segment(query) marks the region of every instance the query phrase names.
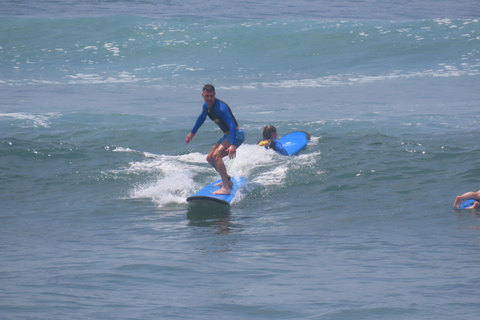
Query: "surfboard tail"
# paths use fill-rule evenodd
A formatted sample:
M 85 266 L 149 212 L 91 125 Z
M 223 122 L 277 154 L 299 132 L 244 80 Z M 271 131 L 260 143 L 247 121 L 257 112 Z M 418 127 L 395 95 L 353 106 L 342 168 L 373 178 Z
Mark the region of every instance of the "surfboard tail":
M 230 195 L 220 195 L 212 194 L 213 192 L 218 190 L 221 186 L 215 185 L 222 181 L 218 180 L 209 184 L 196 193 L 186 199 L 186 201 L 190 203 L 197 202 L 209 202 L 218 203 L 226 205 L 230 205 L 234 198 L 238 190 L 242 188 L 247 182 L 247 179 L 243 177 L 232 177 L 233 185 L 230 189 Z

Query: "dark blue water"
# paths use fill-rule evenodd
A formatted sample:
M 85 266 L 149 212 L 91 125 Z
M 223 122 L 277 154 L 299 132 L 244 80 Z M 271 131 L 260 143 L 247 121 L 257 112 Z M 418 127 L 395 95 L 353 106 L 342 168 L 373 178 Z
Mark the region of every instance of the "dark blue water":
M 168 1 L 0 1 L 0 231 L 0 318 L 13 319 L 472 319 L 478 318 L 480 221 L 476 210 L 453 211 L 455 196 L 479 189 L 480 105 L 480 10 L 477 1 L 414 1 L 396 4 L 385 1 L 210 2 Z M 229 174 L 245 176 L 250 181 L 230 206 L 196 207 L 187 205 L 185 198 L 219 177 L 204 159 L 221 132 L 211 121 L 206 122 L 189 145 L 184 142 L 202 106 L 201 89 L 206 82 L 215 84 L 218 97 L 229 104 L 247 136 L 234 161 L 225 159 Z M 285 157 L 255 146 L 264 124 L 276 125 L 280 136 L 296 129 L 309 132 L 313 139 L 299 156 Z

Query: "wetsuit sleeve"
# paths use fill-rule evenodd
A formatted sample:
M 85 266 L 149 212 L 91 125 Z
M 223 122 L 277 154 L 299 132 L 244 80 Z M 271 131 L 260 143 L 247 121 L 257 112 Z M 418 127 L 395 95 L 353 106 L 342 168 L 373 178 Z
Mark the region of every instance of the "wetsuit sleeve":
M 225 122 L 228 126 L 230 130 L 230 132 L 231 142 L 230 140 L 231 145 L 235 145 L 236 141 L 236 126 L 230 111 L 228 107 L 223 103 L 220 103 L 218 108 L 217 113 Z
M 196 133 L 201 126 L 204 122 L 206 120 L 207 114 L 206 109 L 207 107 L 205 103 L 202 110 L 202 112 L 197 119 L 197 120 L 191 132 L 194 134 L 196 134 Z
M 289 156 L 288 152 L 287 152 L 279 141 L 276 141 L 275 146 L 275 150 L 283 155 Z

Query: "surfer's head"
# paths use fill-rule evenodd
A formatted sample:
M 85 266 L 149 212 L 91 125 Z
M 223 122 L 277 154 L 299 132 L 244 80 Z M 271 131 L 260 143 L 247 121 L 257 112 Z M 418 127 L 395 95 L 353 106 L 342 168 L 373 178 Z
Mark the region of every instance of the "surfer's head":
M 210 84 L 206 84 L 203 88 L 202 95 L 203 98 L 207 105 L 207 106 L 211 107 L 214 105 L 215 101 L 215 90 L 214 86 Z
M 265 125 L 263 129 L 263 139 L 266 139 L 277 138 L 277 131 L 276 127 L 275 127 L 271 125 Z
M 207 91 L 208 92 L 215 92 L 215 90 L 214 86 L 210 84 L 206 84 L 205 86 L 204 84 L 203 91 L 203 92 Z

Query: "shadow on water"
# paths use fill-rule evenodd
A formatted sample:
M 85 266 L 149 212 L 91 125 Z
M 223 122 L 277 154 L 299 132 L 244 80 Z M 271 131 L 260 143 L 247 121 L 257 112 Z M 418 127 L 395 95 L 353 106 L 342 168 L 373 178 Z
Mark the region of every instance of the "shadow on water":
M 211 202 L 205 203 L 200 202 L 200 203 L 189 204 L 187 213 L 187 217 L 189 221 L 188 226 L 205 227 L 212 227 L 218 230 L 219 233 L 229 233 L 231 229 L 231 215 L 230 206 Z

